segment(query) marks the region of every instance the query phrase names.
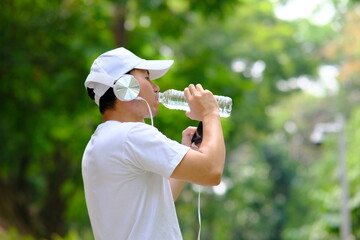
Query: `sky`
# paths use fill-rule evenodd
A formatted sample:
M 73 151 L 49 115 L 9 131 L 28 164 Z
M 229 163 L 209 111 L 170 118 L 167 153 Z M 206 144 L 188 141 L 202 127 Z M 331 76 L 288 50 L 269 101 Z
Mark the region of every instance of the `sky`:
M 272 0 L 275 7 L 275 13 L 277 17 L 283 20 L 290 21 L 302 18 L 309 19 L 314 24 L 323 25 L 331 22 L 336 12 L 330 0 L 288 0 L 287 4 L 283 5 L 279 3 L 279 0 Z M 318 68 L 318 79 L 311 79 L 307 76 L 298 76 L 290 79 L 278 81 L 277 88 L 282 91 L 290 91 L 296 89 L 300 89 L 305 92 L 318 97 L 324 97 L 330 94 L 332 95 L 337 93 L 339 89 L 337 78 L 339 71 L 337 67 L 338 66 L 324 65 Z M 252 64 L 252 66 L 248 66 L 246 60 L 240 58 L 233 60 L 231 67 L 234 72 L 241 72 L 247 77 L 251 77 L 255 82 L 260 83 L 262 80 L 262 74 L 266 67 L 265 63 L 261 61 L 258 61 Z M 348 0 L 342 0 L 344 4 Z
M 281 5 L 277 0 L 273 0 L 276 6 L 275 11 L 276 16 L 281 19 L 285 20 L 289 20 L 289 21 L 301 18 L 307 18 L 311 20 L 315 24 L 322 25 L 327 23 L 331 20 L 335 13 L 335 9 L 329 0 L 289 0 L 285 6 Z
M 290 0 L 284 5 L 280 4 L 277 0 L 272 0 L 276 7 L 275 8 L 275 13 L 278 18 L 290 21 L 302 18 L 308 18 L 313 24 L 322 25 L 330 23 L 336 12 L 334 7 L 329 0 Z M 287 81 L 280 81 L 278 85 L 280 90 L 287 91 L 295 88 L 299 88 L 306 92 L 316 96 L 322 97 L 328 94 L 335 94 L 338 90 L 338 86 L 336 78 L 339 72 L 335 66 L 322 66 L 318 69 L 319 73 L 319 78 L 317 81 L 313 81 L 304 76 L 301 76 L 297 78 L 290 79 Z

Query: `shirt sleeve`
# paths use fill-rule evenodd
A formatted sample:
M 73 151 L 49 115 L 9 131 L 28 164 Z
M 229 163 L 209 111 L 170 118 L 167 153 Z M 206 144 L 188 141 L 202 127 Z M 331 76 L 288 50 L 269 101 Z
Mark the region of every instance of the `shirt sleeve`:
M 159 174 L 165 177 L 170 177 L 176 167 L 188 151 L 190 148 L 168 138 L 160 132 L 154 127 L 143 123 L 134 125 L 128 133 L 125 143 L 125 150 L 131 161 L 135 166 L 141 169 Z

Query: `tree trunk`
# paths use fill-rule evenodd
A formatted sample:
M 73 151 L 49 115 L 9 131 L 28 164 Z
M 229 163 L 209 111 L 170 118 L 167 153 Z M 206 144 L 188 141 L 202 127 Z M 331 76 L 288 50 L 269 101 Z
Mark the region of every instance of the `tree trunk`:
M 54 154 L 52 161 L 54 166 L 48 173 L 46 178 L 47 182 L 44 203 L 43 208 L 41 214 L 42 221 L 44 226 L 46 226 L 44 233 L 45 237 L 50 237 L 53 233 L 57 233 L 61 235 L 65 234 L 66 230 L 66 225 L 64 221 L 64 215 L 67 208 L 67 204 L 66 197 L 61 195 L 61 188 L 66 180 L 69 170 L 69 159 L 62 155 L 63 150 L 60 145 Z
M 113 26 L 112 28 L 115 41 L 117 46 L 126 46 L 126 34 L 125 23 L 126 9 L 125 4 L 115 3 L 114 6 L 114 13 Z
M 27 198 L 27 194 L 19 189 L 17 185 L 11 184 L 11 181 L 2 180 L 0 183 L 0 194 L 1 198 L 0 211 L 0 228 L 6 229 L 15 228 L 17 229 L 17 231 L 24 234 L 39 235 L 39 231 L 38 230 L 40 225 L 38 219 L 35 215 L 31 213 L 29 205 L 30 205 L 30 201 Z

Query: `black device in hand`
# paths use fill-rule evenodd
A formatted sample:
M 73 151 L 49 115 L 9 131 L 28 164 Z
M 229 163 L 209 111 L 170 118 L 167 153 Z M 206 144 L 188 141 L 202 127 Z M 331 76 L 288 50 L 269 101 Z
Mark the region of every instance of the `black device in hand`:
M 192 138 L 191 142 L 197 144 L 198 144 L 202 142 L 203 128 L 202 122 L 200 121 L 197 128 L 195 133 L 193 137 Z

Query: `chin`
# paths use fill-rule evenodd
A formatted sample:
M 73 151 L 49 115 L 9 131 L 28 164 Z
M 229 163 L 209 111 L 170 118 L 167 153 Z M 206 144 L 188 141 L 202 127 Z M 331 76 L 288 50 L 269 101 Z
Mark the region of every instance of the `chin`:
M 152 113 L 153 117 L 157 116 L 158 114 L 158 110 L 156 109 L 157 110 L 152 110 Z M 149 115 L 149 117 L 150 117 L 150 116 Z
M 154 117 L 158 115 L 158 111 L 159 110 L 155 109 L 150 110 L 152 111 L 152 117 Z M 144 118 L 146 118 L 150 119 L 151 116 L 150 115 L 148 111 L 147 111 Z

